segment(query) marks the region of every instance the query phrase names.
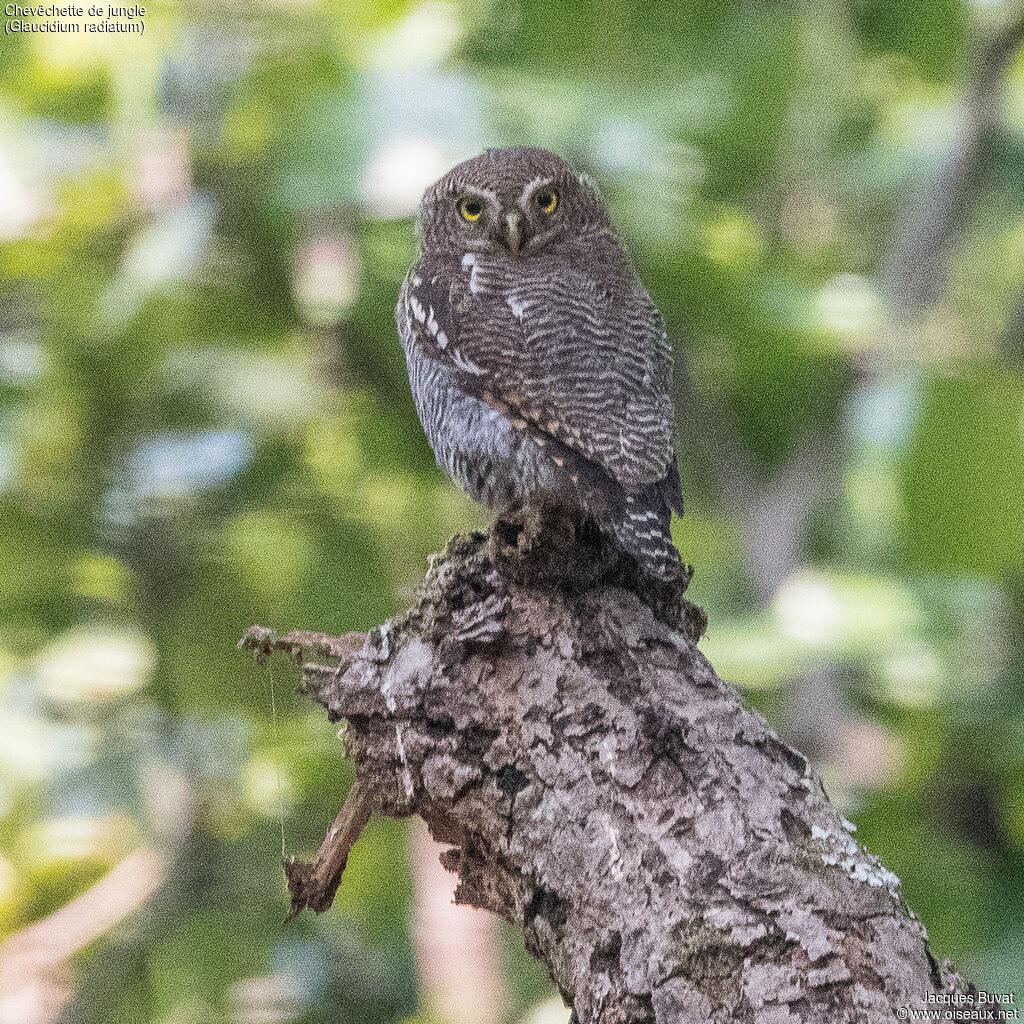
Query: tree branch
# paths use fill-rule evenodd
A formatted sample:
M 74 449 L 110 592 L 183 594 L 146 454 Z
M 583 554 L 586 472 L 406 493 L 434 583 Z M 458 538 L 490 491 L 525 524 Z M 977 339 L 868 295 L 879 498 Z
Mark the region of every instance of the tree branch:
M 528 950 L 545 963 L 582 1024 L 684 1024 L 688 1022 L 891 1022 L 894 1009 L 957 997 L 974 1007 L 978 992 L 930 954 L 924 928 L 900 898 L 898 880 L 858 844 L 801 755 L 781 742 L 761 716 L 745 708 L 735 688 L 719 679 L 697 648 L 705 617 L 681 595 L 638 578 L 590 534 L 566 542 L 564 525 L 499 522 L 491 536 L 458 537 L 432 564 L 416 608 L 367 634 L 356 652 L 351 634 L 339 642 L 307 633 L 278 639 L 268 630 L 252 630 L 241 643 L 261 657 L 278 648 L 305 659 L 302 685 L 333 719 L 347 719 L 346 742 L 359 779 L 357 803 L 396 817 L 419 813 L 436 839 L 452 845 L 441 861 L 459 875 L 458 901 L 491 910 L 522 928 Z M 307 884 L 301 902 L 318 910 L 328 906 L 336 882 L 328 871 L 320 899 Z M 343 811 L 339 848 L 346 853 L 359 813 Z
M 999 123 L 1005 75 L 1024 40 L 1024 12 L 1018 13 L 994 38 L 979 46 L 958 118 L 957 132 L 938 172 L 926 182 L 920 182 L 908 197 L 896 233 L 894 243 L 881 276 L 881 288 L 900 318 L 913 316 L 933 303 L 941 295 L 946 283 L 949 256 L 968 219 L 977 188 L 983 139 Z
M 372 797 L 361 780 L 356 779 L 348 793 L 342 808 L 320 846 L 312 864 L 301 863 L 293 857 L 284 864 L 291 897 L 290 920 L 307 908 L 319 914 L 330 908 L 337 892 L 351 850 L 371 816 L 373 808 Z

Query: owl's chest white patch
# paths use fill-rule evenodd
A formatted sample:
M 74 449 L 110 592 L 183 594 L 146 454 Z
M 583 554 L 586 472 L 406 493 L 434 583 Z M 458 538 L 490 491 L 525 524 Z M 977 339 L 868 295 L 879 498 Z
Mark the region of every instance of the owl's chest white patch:
M 480 269 L 477 262 L 477 255 L 471 251 L 464 254 L 461 262 L 463 267 L 469 270 L 470 274 L 469 283 L 470 292 L 475 295 L 480 293 L 483 289 L 483 282 L 480 276 Z
M 506 301 L 514 316 L 521 322 L 525 314 L 530 307 L 531 303 L 525 299 L 511 294 L 507 297 Z

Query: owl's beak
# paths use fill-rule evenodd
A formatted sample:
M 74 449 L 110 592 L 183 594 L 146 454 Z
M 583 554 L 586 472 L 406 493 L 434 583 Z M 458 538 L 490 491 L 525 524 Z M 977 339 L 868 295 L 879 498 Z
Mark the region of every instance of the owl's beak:
M 521 229 L 521 214 L 517 212 L 510 212 L 505 215 L 505 222 L 506 226 L 505 235 L 505 240 L 508 250 L 514 257 L 518 257 L 519 252 L 522 240 Z

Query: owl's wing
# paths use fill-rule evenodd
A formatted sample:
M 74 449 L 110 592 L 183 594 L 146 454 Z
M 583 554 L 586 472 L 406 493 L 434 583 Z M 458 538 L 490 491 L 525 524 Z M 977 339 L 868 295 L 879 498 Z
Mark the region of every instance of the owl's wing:
M 662 321 L 651 299 L 628 266 L 612 267 L 614 287 L 600 285 L 594 278 L 609 275 L 581 273 L 572 262 L 551 259 L 524 272 L 521 266 L 512 271 L 469 255 L 463 265 L 466 274 L 426 273 L 426 268 L 414 270 L 403 287 L 404 305 L 410 328 L 427 354 L 446 363 L 458 376 L 460 387 L 505 413 L 516 427 L 551 437 L 601 468 L 630 493 L 664 480 L 668 505 L 681 508 L 672 439 L 673 408 L 669 392 L 671 357 Z
M 601 266 L 585 271 L 567 262 L 515 282 L 504 301 L 520 325 L 527 344 L 519 382 L 530 403 L 543 403 L 553 381 L 560 381 L 555 408 L 550 409 L 570 444 L 601 465 L 627 490 L 637 490 L 666 477 L 674 456 L 672 439 L 673 409 L 670 395 L 671 355 L 660 314 L 629 266 Z

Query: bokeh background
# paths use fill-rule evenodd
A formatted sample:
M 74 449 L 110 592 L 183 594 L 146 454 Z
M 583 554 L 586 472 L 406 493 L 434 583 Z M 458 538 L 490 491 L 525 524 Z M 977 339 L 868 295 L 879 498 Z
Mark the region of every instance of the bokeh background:
M 906 899 L 928 925 L 935 950 L 990 990 L 1024 992 L 1024 12 L 1018 3 L 935 0 L 613 2 L 436 0 L 160 0 L 147 8 L 145 36 L 5 35 L 0 52 L 0 1019 L 6 1024 L 205 1021 L 483 1024 L 566 1019 L 514 934 L 479 913 L 455 910 L 434 849 L 414 822 L 375 821 L 357 846 L 334 910 L 286 925 L 280 847 L 310 855 L 352 779 L 332 726 L 296 695 L 289 665 L 260 670 L 233 648 L 250 623 L 341 632 L 375 625 L 408 604 L 432 550 L 486 519 L 440 477 L 415 417 L 392 317 L 398 286 L 415 253 L 414 209 L 424 185 L 489 144 L 545 144 L 593 171 L 670 329 L 678 360 L 679 445 L 688 512 L 675 537 L 696 571 L 690 594 L 711 617 L 703 649 L 791 741 L 810 752 L 862 841 L 902 877 Z

